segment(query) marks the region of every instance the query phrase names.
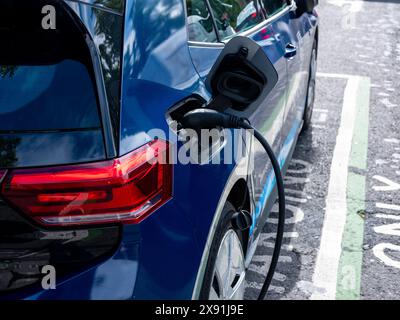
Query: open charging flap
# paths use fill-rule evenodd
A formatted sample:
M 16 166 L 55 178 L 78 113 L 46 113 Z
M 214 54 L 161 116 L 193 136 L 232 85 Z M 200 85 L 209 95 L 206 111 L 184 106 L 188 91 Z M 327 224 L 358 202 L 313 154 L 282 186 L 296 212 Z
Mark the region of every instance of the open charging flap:
M 230 107 L 238 111 L 244 111 L 252 104 L 257 101 L 262 102 L 275 86 L 278 81 L 278 75 L 273 65 L 265 53 L 262 47 L 252 40 L 246 37 L 238 36 L 229 41 L 225 46 L 211 70 L 206 80 L 207 89 L 212 93 L 213 99 L 207 107 L 212 109 L 216 109 L 222 111 Z

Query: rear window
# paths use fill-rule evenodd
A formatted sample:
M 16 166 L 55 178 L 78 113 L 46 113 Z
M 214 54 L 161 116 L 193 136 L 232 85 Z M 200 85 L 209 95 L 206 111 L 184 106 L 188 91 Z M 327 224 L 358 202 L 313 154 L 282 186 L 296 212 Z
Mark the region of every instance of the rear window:
M 100 128 L 97 91 L 91 55 L 86 40 L 87 34 L 69 7 L 63 1 L 49 0 L 0 0 L 0 38 L 5 44 L 0 51 L 0 133 L 5 133 L 23 131 L 36 131 L 93 129 Z M 52 5 L 55 9 L 55 24 L 54 29 L 44 28 L 42 24 L 44 17 L 42 10 L 45 5 Z
M 32 66 L 0 65 L 0 131 L 22 131 L 45 130 L 76 129 L 100 127 L 95 90 L 87 68 L 81 62 L 67 59 L 54 64 Z

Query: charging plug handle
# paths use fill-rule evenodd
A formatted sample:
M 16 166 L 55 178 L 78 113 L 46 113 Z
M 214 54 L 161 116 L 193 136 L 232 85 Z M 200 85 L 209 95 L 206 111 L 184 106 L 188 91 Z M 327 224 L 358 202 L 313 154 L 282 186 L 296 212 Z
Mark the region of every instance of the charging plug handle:
M 199 108 L 186 113 L 180 121 L 181 128 L 188 128 L 193 129 L 197 131 L 202 129 L 206 129 L 210 130 L 214 128 L 220 127 L 225 128 L 240 128 L 243 119 L 226 113 L 219 112 L 215 110 L 204 108 Z

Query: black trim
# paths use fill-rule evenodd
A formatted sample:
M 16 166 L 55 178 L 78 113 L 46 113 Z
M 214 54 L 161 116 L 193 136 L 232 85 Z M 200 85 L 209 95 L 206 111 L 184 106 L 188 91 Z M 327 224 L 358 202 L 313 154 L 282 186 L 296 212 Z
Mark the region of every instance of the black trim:
M 99 54 L 95 45 L 92 38 L 87 33 L 86 39 L 92 60 L 99 102 L 100 113 L 104 143 L 105 150 L 107 158 L 114 158 L 118 155 L 114 139 L 112 122 L 110 114 L 106 90 L 105 85 L 103 79 L 104 79 L 101 66 Z

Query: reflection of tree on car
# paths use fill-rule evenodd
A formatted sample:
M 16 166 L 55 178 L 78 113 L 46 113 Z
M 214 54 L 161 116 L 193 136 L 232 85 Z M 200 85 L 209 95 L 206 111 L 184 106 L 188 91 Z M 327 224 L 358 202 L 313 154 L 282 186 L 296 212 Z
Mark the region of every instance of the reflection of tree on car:
M 259 3 L 261 3 L 261 10 L 262 12 L 267 18 L 273 16 L 275 13 L 280 11 L 283 7 L 287 6 L 287 0 L 273 1 L 267 0 L 263 0 Z
M 206 26 L 208 17 L 205 19 L 202 17 L 198 15 L 192 15 L 187 18 L 189 37 L 191 39 L 195 39 L 196 41 L 205 42 L 215 42 L 216 40 L 216 35 L 213 29 L 209 32 L 207 30 Z
M 188 17 L 187 21 L 188 25 L 189 39 L 197 41 L 206 42 L 216 42 L 216 37 L 211 16 L 207 9 L 205 5 L 204 0 L 187 0 L 187 9 Z
M 213 42 L 217 41 L 212 18 L 214 17 L 215 25 L 218 30 L 219 38 L 223 40 L 231 37 L 238 32 L 249 29 L 261 21 L 262 17 L 259 13 L 259 2 L 252 0 L 208 0 L 212 9 L 212 16 L 209 12 L 204 0 L 187 0 L 188 24 L 189 37 L 191 40 L 205 42 Z
M 254 1 L 250 1 L 246 6 L 240 13 L 237 18 L 236 25 L 236 32 L 237 32 L 248 29 L 252 27 L 259 22 L 259 18 L 257 12 L 256 5 L 255 7 Z
M 214 14 L 216 21 L 217 25 L 221 38 L 226 38 L 231 36 L 240 31 L 245 30 L 253 26 L 258 23 L 259 17 L 255 4 L 253 0 L 210 0 L 211 7 L 214 9 Z

